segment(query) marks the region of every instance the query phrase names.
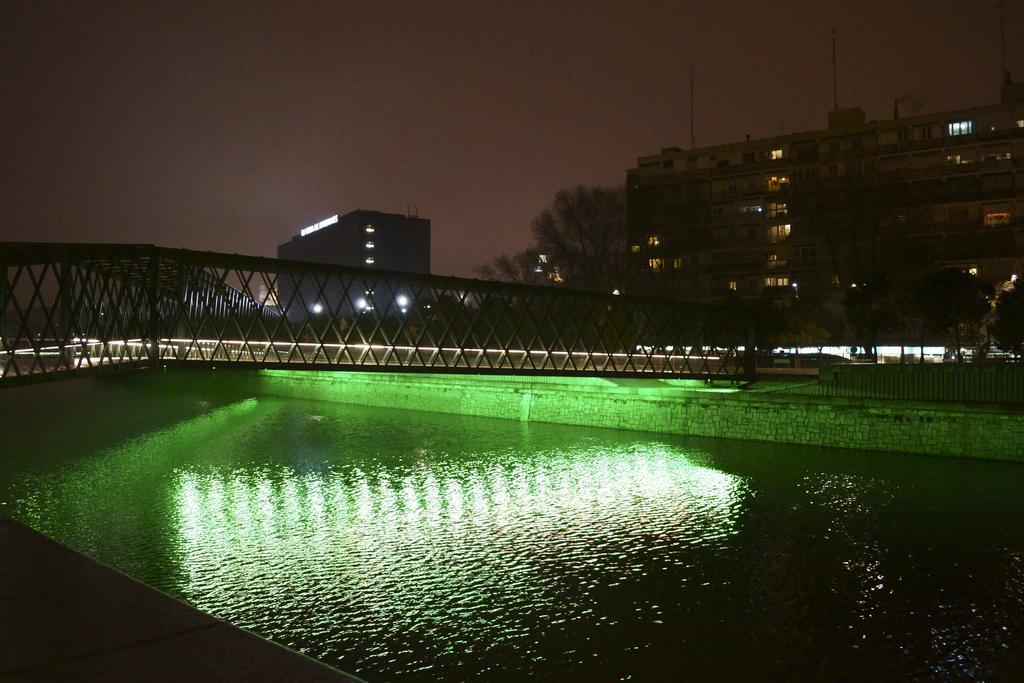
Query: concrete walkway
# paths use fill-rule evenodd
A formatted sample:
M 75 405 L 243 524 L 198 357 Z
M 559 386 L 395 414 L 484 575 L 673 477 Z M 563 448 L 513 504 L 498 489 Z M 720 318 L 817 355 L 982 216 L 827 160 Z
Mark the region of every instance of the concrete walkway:
M 216 619 L 51 540 L 0 513 L 0 679 L 34 681 L 144 680 L 148 681 L 245 680 L 359 681 L 344 673 Z

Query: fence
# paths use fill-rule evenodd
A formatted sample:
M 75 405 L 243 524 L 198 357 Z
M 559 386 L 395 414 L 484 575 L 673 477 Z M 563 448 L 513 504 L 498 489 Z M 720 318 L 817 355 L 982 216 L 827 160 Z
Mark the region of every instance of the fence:
M 918 364 L 882 365 L 840 364 L 822 366 L 818 383 L 818 391 L 823 395 L 855 398 L 859 397 L 929 401 L 988 402 L 1024 404 L 1024 363 L 975 363 L 971 364 Z
M 82 373 L 181 362 L 323 369 L 376 369 L 422 371 L 742 378 L 753 377 L 753 351 L 749 323 L 716 307 L 571 290 L 402 273 L 138 245 L 2 244 L 0 253 L 0 385 Z

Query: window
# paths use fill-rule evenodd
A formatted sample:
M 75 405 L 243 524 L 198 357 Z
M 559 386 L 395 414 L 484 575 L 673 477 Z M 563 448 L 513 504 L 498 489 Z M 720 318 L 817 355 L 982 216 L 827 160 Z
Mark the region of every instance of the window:
M 372 249 L 375 247 L 375 243 L 372 241 L 367 241 L 364 245 L 366 249 Z
M 986 211 L 984 218 L 984 224 L 987 226 L 991 226 L 1004 225 L 1010 223 L 1011 214 L 1007 211 Z
M 965 163 L 967 163 L 965 159 L 964 161 L 959 154 L 950 154 L 946 156 L 946 163 L 950 165 L 959 165 Z
M 746 152 L 742 154 L 743 163 L 753 163 L 755 159 L 754 158 L 754 152 Z
M 676 257 L 673 261 L 673 268 L 676 270 L 681 270 L 682 268 L 683 261 L 682 257 Z
M 647 238 L 647 246 L 660 246 L 661 240 L 660 235 L 649 235 Z
M 640 251 L 640 245 L 638 244 L 632 244 L 630 248 L 631 253 L 639 253 Z
M 375 232 L 375 227 L 371 224 L 367 224 L 364 229 L 367 234 L 371 234 Z
M 673 167 L 673 160 L 665 160 L 662 164 L 662 168 L 666 170 L 674 168 Z
M 948 218 L 949 222 L 965 222 L 969 220 L 969 210 L 965 207 L 957 207 L 955 208 L 950 208 L 948 212 Z
M 973 122 L 969 120 L 950 122 L 948 125 L 948 135 L 955 136 L 969 134 L 973 132 Z
M 977 277 L 978 275 L 978 267 L 976 266 L 971 266 L 967 268 L 967 273 L 972 276 Z
M 788 276 L 772 276 L 764 278 L 764 285 L 767 287 L 782 287 L 790 285 Z
M 776 264 L 778 261 L 778 257 L 777 253 L 769 253 L 768 256 L 768 262 L 770 266 Z
M 547 254 L 538 254 L 538 259 L 540 263 L 548 263 L 549 258 Z
M 787 215 L 788 211 L 786 202 L 769 202 L 768 207 L 768 216 L 773 217 Z
M 1024 128 L 1024 119 L 1022 119 L 1016 121 L 1016 127 L 1020 128 Z
M 370 265 L 374 264 L 375 260 L 373 257 L 366 257 L 364 262 L 368 265 Z
M 738 290 L 737 289 L 737 281 L 733 280 L 729 281 L 728 286 L 729 290 L 734 291 Z
M 649 269 L 653 272 L 662 272 L 664 269 L 664 259 L 660 258 L 652 258 L 648 260 L 648 265 Z
M 720 167 L 725 167 L 729 166 L 729 160 L 727 159 L 717 160 L 717 166 Z
M 780 191 L 786 188 L 790 182 L 788 176 L 769 176 L 767 182 L 768 190 L 773 192 Z
M 772 149 L 769 154 L 771 160 L 777 160 L 783 158 L 783 149 Z
M 789 237 L 791 230 L 791 224 L 782 224 L 769 227 L 769 241 L 773 243 L 783 241 Z
M 757 213 L 761 213 L 763 209 L 760 204 L 742 204 L 737 207 L 737 212 L 741 214 Z

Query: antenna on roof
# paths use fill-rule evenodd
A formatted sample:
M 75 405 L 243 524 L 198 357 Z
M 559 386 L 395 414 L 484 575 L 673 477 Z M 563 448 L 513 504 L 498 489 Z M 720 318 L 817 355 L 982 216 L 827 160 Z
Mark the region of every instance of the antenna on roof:
M 418 218 L 419 216 L 418 207 L 418 203 L 416 204 L 414 204 L 414 216 Z
M 695 125 L 694 116 L 695 109 L 694 92 L 695 88 L 694 67 L 695 62 L 691 60 L 690 65 L 690 148 L 695 150 Z
M 832 33 L 832 67 L 833 89 L 833 104 L 834 110 L 838 110 L 837 71 L 837 55 L 836 34 L 836 30 L 833 26 Z
M 1004 2 L 1001 0 L 998 2 L 1000 14 L 999 18 L 1000 22 L 1000 46 L 1001 68 L 1001 77 L 1003 85 L 1011 82 L 1011 78 L 1006 66 L 1005 26 L 1005 19 Z

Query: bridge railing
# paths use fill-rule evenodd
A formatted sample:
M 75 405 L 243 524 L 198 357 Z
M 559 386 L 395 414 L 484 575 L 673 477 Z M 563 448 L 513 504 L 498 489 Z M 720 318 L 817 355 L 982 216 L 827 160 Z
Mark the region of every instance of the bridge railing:
M 264 258 L 129 245 L 0 244 L 0 384 L 80 373 L 178 362 L 331 369 L 387 369 L 421 371 L 742 378 L 752 375 L 753 353 L 748 325 L 716 307 L 563 289 L 343 267 Z

